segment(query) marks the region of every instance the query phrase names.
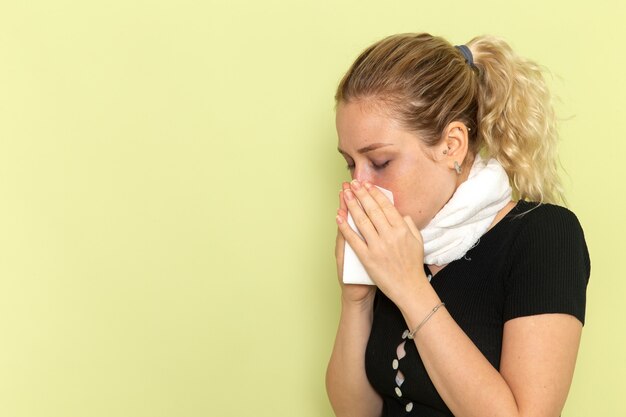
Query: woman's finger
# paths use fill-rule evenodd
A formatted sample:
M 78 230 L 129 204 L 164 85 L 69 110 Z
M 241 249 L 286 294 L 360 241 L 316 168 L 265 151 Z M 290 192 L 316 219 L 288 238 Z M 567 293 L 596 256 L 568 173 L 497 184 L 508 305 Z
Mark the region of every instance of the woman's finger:
M 349 185 L 345 182 L 342 184 L 342 188 L 339 193 L 339 200 L 340 205 L 339 208 L 347 212 L 347 206 L 345 200 L 344 193 L 346 189 L 349 189 Z
M 341 232 L 338 227 L 335 245 L 335 255 L 337 266 L 337 273 L 341 283 L 343 276 L 344 254 L 345 240 Z
M 406 215 L 402 219 L 407 225 L 413 236 L 421 242 L 422 241 L 422 237 L 420 232 L 410 216 Z
M 405 222 L 402 217 L 398 211 L 386 195 L 379 189 L 368 182 L 364 182 L 363 185 L 369 192 L 371 196 L 378 204 L 384 213 L 387 220 L 392 226 L 396 226 L 400 225 Z
M 381 207 L 376 200 L 374 200 L 367 189 L 357 180 L 353 180 L 350 185 L 352 190 L 357 197 L 363 208 L 363 210 L 369 218 L 374 227 L 380 232 L 383 232 L 389 228 L 390 224 L 385 215 Z
M 359 259 L 363 259 L 362 257 L 367 249 L 367 245 L 363 240 L 342 217 L 338 215 L 336 219 L 339 231 L 344 239 L 352 248 L 359 258 Z
M 338 215 L 342 216 L 342 217 L 346 222 L 347 220 L 348 212 L 348 208 L 345 200 L 345 196 L 344 194 L 345 190 L 349 189 L 349 183 L 345 182 L 342 183 L 342 188 L 339 193 L 339 208 L 337 212 Z
M 364 238 L 366 242 L 371 242 L 378 237 L 378 233 L 367 214 L 363 209 L 353 192 L 350 190 L 345 190 L 344 195 L 349 213 L 350 213 L 358 230 Z

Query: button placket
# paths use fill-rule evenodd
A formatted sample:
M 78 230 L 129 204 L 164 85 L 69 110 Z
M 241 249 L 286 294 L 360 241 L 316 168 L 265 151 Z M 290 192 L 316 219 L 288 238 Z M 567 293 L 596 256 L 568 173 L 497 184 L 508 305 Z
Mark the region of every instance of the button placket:
M 406 356 L 406 352 L 405 347 L 407 338 L 409 334 L 409 330 L 405 330 L 402 335 L 402 342 L 398 346 L 396 350 L 396 358 L 392 362 L 392 369 L 397 371 L 394 380 L 396 386 L 393 390 L 398 398 L 402 398 L 403 394 L 401 388 L 402 384 L 406 381 L 404 375 L 400 369 L 400 361 Z M 409 402 L 405 404 L 405 410 L 408 414 L 413 410 L 413 402 Z

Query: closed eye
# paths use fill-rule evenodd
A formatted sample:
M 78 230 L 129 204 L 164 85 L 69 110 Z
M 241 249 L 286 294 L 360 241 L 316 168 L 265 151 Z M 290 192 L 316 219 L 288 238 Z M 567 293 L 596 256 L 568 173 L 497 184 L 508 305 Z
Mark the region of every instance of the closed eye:
M 391 161 L 389 160 L 383 163 L 378 165 L 373 163 L 373 165 L 374 169 L 379 170 L 381 170 L 387 167 Z
M 372 163 L 372 167 L 376 170 L 381 170 L 387 167 L 391 161 L 389 160 L 381 164 L 378 164 Z M 346 167 L 349 171 L 352 171 L 353 170 L 355 166 L 352 164 L 347 164 Z

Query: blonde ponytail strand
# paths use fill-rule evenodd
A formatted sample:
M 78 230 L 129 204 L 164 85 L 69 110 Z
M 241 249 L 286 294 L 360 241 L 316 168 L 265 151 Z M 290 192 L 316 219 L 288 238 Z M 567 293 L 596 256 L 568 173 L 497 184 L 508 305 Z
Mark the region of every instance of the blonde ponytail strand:
M 544 79 L 541 67 L 534 63 L 515 54 L 507 43 L 490 35 L 473 38 L 467 45 L 474 55 L 474 62 L 479 71 L 478 106 L 478 138 L 479 146 L 486 155 L 497 159 L 505 169 L 511 181 L 515 198 L 534 201 L 554 203 L 565 202 L 557 167 L 557 146 L 558 138 L 555 113 L 552 105 L 551 96 Z

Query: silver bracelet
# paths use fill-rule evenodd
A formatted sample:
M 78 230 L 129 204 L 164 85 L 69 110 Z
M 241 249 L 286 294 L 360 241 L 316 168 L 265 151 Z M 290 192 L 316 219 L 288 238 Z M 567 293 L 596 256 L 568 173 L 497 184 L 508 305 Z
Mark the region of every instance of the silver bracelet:
M 445 306 L 445 303 L 441 302 L 441 303 L 434 307 L 432 310 L 412 332 L 408 333 L 407 338 L 412 340 L 421 327 L 430 319 L 433 314 L 437 312 L 437 311 L 440 307 Z

